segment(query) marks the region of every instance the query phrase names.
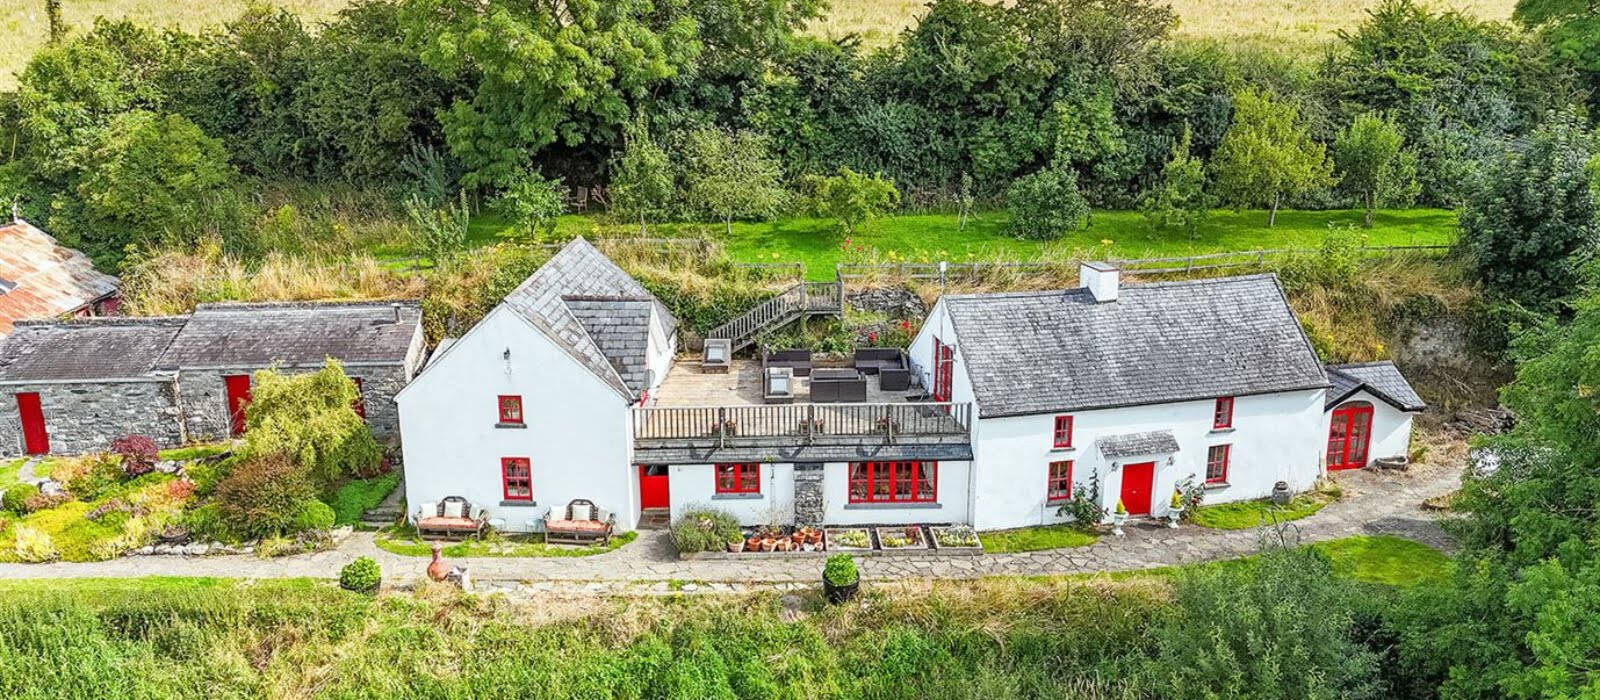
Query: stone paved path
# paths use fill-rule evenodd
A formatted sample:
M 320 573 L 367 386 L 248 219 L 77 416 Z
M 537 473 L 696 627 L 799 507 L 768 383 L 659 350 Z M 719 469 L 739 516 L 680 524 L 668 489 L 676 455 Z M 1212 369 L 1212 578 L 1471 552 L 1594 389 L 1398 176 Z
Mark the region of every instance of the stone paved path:
M 607 554 L 578 558 L 491 558 L 453 559 L 449 563 L 467 566 L 474 580 L 541 590 L 556 588 L 601 592 L 611 590 L 737 590 L 752 584 L 777 585 L 815 582 L 820 574 L 820 558 L 678 561 L 665 531 L 646 531 L 635 542 Z M 1135 570 L 1247 556 L 1259 550 L 1261 534 L 1256 530 L 1218 531 L 1187 525 L 1174 531 L 1156 523 L 1129 524 L 1124 537 L 1106 536 L 1092 546 L 1051 551 L 913 559 L 873 556 L 859 558 L 864 576 L 871 579 L 966 578 L 998 574 L 1051 575 Z M 355 533 L 332 551 L 270 559 L 244 555 L 196 557 L 138 556 L 94 563 L 0 564 L 0 578 L 203 576 L 250 578 L 299 577 L 336 578 L 340 566 L 362 555 L 377 559 L 389 581 L 409 581 L 423 575 L 429 558 L 394 555 L 376 548 L 372 533 Z M 1364 471 L 1337 475 L 1346 497 L 1309 517 L 1295 522 L 1293 529 L 1302 543 L 1366 534 L 1395 534 L 1448 550 L 1452 544 L 1421 505 L 1425 499 L 1451 492 L 1459 486 L 1459 468 L 1433 467 L 1402 474 Z

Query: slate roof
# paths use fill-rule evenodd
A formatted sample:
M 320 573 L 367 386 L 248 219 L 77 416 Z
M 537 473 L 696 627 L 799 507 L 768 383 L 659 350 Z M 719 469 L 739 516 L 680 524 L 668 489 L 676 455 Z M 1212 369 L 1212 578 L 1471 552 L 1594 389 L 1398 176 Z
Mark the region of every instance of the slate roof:
M 1180 448 L 1172 432 L 1164 430 L 1108 436 L 1096 440 L 1096 445 L 1104 457 L 1113 459 L 1146 455 L 1159 455 L 1176 453 Z
M 77 310 L 96 301 L 116 294 L 121 286 L 118 278 L 97 271 L 91 261 L 79 251 L 60 246 L 54 238 L 24 221 L 18 220 L 0 226 L 0 337 L 10 333 L 16 322 L 27 319 L 48 319 Z
M 662 317 L 669 338 L 676 330 L 676 319 L 651 293 L 581 236 L 567 244 L 506 297 L 503 303 L 532 324 L 586 368 L 626 398 L 635 398 L 645 387 L 646 350 L 651 310 Z
M 20 322 L 10 336 L 0 340 L 0 382 L 86 381 L 151 377 L 161 355 L 181 329 L 186 319 L 182 317 L 157 318 L 113 318 L 85 319 L 66 322 Z
M 348 364 L 403 364 L 420 327 L 421 311 L 417 302 L 331 302 L 236 304 L 200 304 L 162 356 L 156 368 L 167 370 L 210 367 L 266 367 L 276 363 L 287 365 L 318 365 L 330 356 Z
M 1330 410 L 1360 390 L 1364 390 L 1403 411 L 1423 411 L 1427 406 L 1391 361 L 1326 366 L 1326 370 L 1332 386 L 1327 394 L 1324 410 Z
M 992 417 L 1109 408 L 1328 387 L 1328 380 L 1273 274 L 1122 286 L 1117 301 L 1097 303 L 1087 289 L 946 296 L 946 304 L 982 417 Z

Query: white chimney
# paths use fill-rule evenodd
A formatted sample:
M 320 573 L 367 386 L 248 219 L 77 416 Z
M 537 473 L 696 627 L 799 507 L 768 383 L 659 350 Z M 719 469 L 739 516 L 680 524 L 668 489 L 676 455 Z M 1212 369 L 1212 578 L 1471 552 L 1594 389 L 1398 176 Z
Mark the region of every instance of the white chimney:
M 1086 262 L 1080 264 L 1079 273 L 1080 287 L 1088 289 L 1096 301 L 1101 303 L 1117 301 L 1119 289 L 1119 269 L 1105 262 Z

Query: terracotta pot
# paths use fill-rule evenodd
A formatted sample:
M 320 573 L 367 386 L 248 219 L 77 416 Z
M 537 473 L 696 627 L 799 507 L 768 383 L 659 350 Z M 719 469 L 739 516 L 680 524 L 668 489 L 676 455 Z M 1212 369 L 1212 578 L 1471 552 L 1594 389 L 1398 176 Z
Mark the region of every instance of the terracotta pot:
M 741 552 L 745 544 L 742 542 L 729 542 L 726 547 L 728 552 L 733 553 Z
M 811 544 L 817 544 L 821 542 L 823 538 L 822 532 L 816 531 L 812 531 L 808 533 L 807 532 L 806 541 Z
M 761 551 L 766 552 L 771 552 L 775 550 L 777 543 L 776 539 L 768 538 L 762 540 L 760 543 Z
M 437 542 L 432 545 L 432 560 L 427 569 L 427 573 L 430 578 L 435 581 L 444 581 L 450 574 L 451 568 L 442 561 L 441 554 L 442 546 Z
M 793 543 L 798 544 L 805 540 L 805 533 L 798 531 L 789 536 Z
M 761 538 L 756 536 L 750 536 L 745 542 L 745 547 L 746 551 L 759 551 L 761 543 Z
M 786 552 L 792 550 L 795 546 L 790 540 L 787 539 L 783 540 L 778 540 L 775 551 Z

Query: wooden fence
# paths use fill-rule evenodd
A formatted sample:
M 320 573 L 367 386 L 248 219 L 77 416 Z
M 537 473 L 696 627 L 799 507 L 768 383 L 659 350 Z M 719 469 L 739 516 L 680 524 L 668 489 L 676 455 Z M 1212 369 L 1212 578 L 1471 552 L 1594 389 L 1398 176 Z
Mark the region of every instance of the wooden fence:
M 1053 261 L 946 262 L 942 275 L 939 263 L 881 263 L 875 264 L 841 263 L 836 266 L 838 276 L 842 281 L 884 275 L 905 279 L 940 280 L 980 278 L 999 273 L 1036 274 L 1075 274 L 1080 260 Z M 1146 275 L 1247 268 L 1264 269 L 1270 261 L 1297 255 L 1317 254 L 1320 249 L 1299 248 L 1252 250 L 1173 257 L 1108 260 L 1126 275 Z M 1363 246 L 1361 252 L 1366 257 L 1381 257 L 1400 254 L 1441 255 L 1449 250 L 1449 245 L 1403 245 L 1399 246 Z

